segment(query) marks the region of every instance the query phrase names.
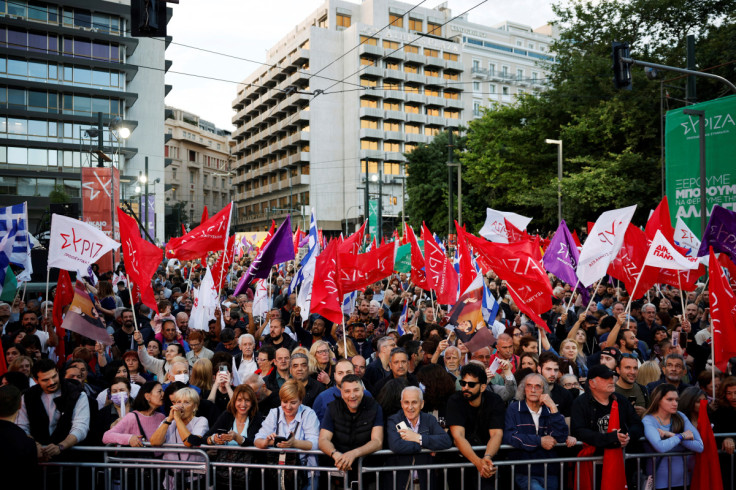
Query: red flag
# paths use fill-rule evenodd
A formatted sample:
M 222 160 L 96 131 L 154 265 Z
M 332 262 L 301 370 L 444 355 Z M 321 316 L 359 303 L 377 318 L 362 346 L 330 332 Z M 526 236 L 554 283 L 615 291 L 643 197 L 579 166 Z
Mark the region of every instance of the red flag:
M 294 251 L 295 257 L 298 253 L 299 245 L 299 243 L 301 240 L 302 236 L 301 234 L 300 225 L 298 224 L 296 232 L 294 234 L 293 239 Z
M 719 263 L 728 271 L 728 276 L 729 284 L 732 290 L 736 291 L 736 264 L 730 260 L 727 254 L 721 253 L 718 259 Z
M 534 241 L 528 240 L 507 244 L 490 242 L 466 233 L 466 238 L 475 251 L 484 257 L 494 272 L 503 280 L 507 282 L 509 292 L 519 309 L 539 326 L 549 332 L 546 322 L 541 319 L 540 315 L 552 309 L 552 289 L 549 279 L 541 261 L 541 254 L 538 237 Z
M 185 225 L 183 223 L 181 224 L 182 236 L 186 235 L 187 232 L 186 231 Z
M 358 290 L 361 290 L 374 283 L 392 274 L 393 268 L 394 250 L 395 246 L 393 242 L 372 249 L 371 251 L 361 254 L 339 253 L 339 260 L 340 267 L 338 277 L 340 289 L 343 293 L 347 293 Z
M 588 220 L 587 225 L 587 232 L 589 236 L 590 234 L 592 229 L 595 224 L 595 222 L 589 222 Z
M 224 249 L 229 232 L 232 203 L 230 203 L 218 213 L 181 238 L 173 239 L 168 243 L 167 257 L 174 257 L 182 261 L 195 259 L 200 257 L 208 251 L 216 251 Z
M 710 313 L 712 321 L 714 358 L 714 363 L 721 371 L 725 372 L 729 358 L 736 356 L 736 298 L 720 265 L 711 246 L 709 260 L 710 294 L 711 298 L 710 305 Z
M 209 216 L 208 215 L 208 209 L 206 205 L 205 205 L 203 209 L 203 212 L 201 217 L 200 224 L 205 223 L 207 220 Z M 207 253 L 206 253 L 201 257 L 200 262 L 200 264 L 202 268 L 206 268 L 207 266 Z
M 425 266 L 425 262 L 424 257 L 418 243 L 415 235 L 411 226 L 406 225 L 406 233 L 408 242 L 411 244 L 411 282 L 417 286 L 425 290 L 429 290 L 426 274 L 424 270 Z
M 624 242 L 616 257 L 610 264 L 607 270 L 608 274 L 624 283 L 626 290 L 633 293 L 637 278 L 641 271 L 649 247 L 645 233 L 636 226 L 629 224 L 626 232 L 624 236 Z M 636 288 L 637 296 L 631 299 L 636 300 L 645 294 L 653 285 L 656 281 L 657 277 L 657 269 L 648 268 L 646 273 L 640 280 Z
M 615 490 L 628 489 L 627 484 L 623 453 L 623 447 L 611 449 L 605 449 L 603 459 L 602 490 Z M 608 433 L 614 432 L 621 428 L 619 414 L 618 402 L 614 399 L 612 403 L 608 426 Z
M 71 303 L 74 297 L 74 289 L 68 271 L 60 268 L 53 304 L 52 316 L 54 325 L 59 328 L 63 321 L 63 308 Z
M 667 197 L 665 196 L 654 211 L 647 222 L 645 229 L 645 234 L 650 241 L 654 239 L 655 233 L 659 229 L 669 242 L 674 243 L 674 235 L 675 231 L 671 223 Z
M 342 294 L 340 290 L 338 278 L 338 240 L 332 240 L 322 252 L 317 256 L 315 266 L 315 280 L 312 286 L 312 292 L 310 309 L 310 313 L 316 313 L 321 315 L 334 323 L 342 323 L 343 319 L 341 307 L 342 301 Z
M 454 305 L 457 300 L 457 296 L 458 278 L 451 261 L 435 241 L 433 236 L 424 223 L 422 224 L 422 233 L 425 246 L 425 270 L 428 283 L 431 289 L 435 291 L 438 303 L 443 304 L 450 304 Z
M 235 235 L 232 235 L 229 239 L 226 247 L 216 262 L 211 270 L 215 287 L 219 292 L 223 287 L 223 283 L 230 268 L 233 262 L 235 247 Z
M 514 226 L 512 222 L 504 218 L 506 229 L 508 243 L 514 243 L 520 241 L 531 239 L 531 236 L 525 231 L 523 231 Z
M 133 283 L 139 286 L 143 303 L 153 310 L 157 312 L 157 303 L 151 285 L 151 280 L 162 259 L 162 252 L 160 248 L 141 238 L 136 221 L 118 208 L 118 216 L 121 241 L 127 273 Z
M 456 220 L 455 224 L 457 232 L 457 244 L 459 260 L 459 270 L 458 279 L 460 286 L 459 290 L 461 295 L 465 293 L 465 292 L 472 283 L 476 276 L 476 271 L 472 264 L 471 256 L 465 236 L 466 233 L 464 229 L 459 226 Z
M 342 241 L 338 246 L 338 253 L 342 254 L 347 253 L 357 254 L 358 253 L 363 242 L 367 221 L 365 221 L 359 230 L 358 230 L 347 238 Z
M 708 415 L 707 400 L 704 399 L 700 401 L 700 409 L 698 419 L 698 429 L 703 443 L 704 449 L 701 453 L 696 453 L 694 466 L 691 483 L 691 490 L 723 490 L 723 486 L 718 451 L 714 435 Z
M 7 364 L 4 353 L 4 349 L 0 347 L 0 376 L 4 375 L 7 371 Z
M 571 234 L 575 243 L 579 249 L 582 248 L 582 244 L 577 234 L 576 230 L 573 230 Z

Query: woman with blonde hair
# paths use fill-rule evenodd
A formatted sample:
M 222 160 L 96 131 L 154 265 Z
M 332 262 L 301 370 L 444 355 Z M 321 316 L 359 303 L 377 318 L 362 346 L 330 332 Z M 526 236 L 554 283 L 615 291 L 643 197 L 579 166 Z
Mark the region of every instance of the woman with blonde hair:
M 636 380 L 637 383 L 645 386 L 648 384 L 661 379 L 662 372 L 659 364 L 655 362 L 650 360 L 650 361 L 643 362 L 639 368 L 639 371 Z
M 576 341 L 571 339 L 564 339 L 560 345 L 560 357 L 567 360 L 574 370 L 578 370 L 578 377 L 582 379 L 587 378 L 587 374 L 588 370 L 586 365 L 582 361 L 579 355 L 578 345 Z
M 328 387 L 333 383 L 334 367 L 336 363 L 335 356 L 328 342 L 319 340 L 313 343 L 309 351 L 309 371 L 312 378 Z
M 198 387 L 201 391 L 202 394 L 211 391 L 213 383 L 213 369 L 212 362 L 208 359 L 204 358 L 200 358 L 192 366 L 190 377 L 190 385 Z

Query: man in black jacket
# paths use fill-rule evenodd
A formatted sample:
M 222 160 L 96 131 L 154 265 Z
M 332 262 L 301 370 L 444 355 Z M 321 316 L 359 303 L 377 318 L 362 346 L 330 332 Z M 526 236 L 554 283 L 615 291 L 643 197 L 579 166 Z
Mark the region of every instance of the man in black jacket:
M 0 387 L 0 439 L 3 443 L 0 447 L 0 472 L 3 476 L 3 485 L 7 488 L 23 488 L 27 490 L 33 490 L 41 488 L 40 476 L 38 464 L 38 452 L 35 444 L 14 422 L 21 405 L 21 393 L 16 387 L 10 385 Z

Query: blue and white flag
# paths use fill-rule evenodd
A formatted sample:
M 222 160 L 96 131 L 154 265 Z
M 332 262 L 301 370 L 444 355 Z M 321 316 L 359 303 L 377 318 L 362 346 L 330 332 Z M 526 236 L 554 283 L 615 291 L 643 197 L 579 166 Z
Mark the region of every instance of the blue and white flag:
M 400 336 L 403 336 L 405 333 L 404 327 L 408 324 L 408 298 L 405 302 L 401 315 L 397 324 L 397 331 Z
M 6 273 L 9 269 L 9 266 L 11 262 L 11 258 L 16 240 L 17 232 L 18 230 L 15 222 L 10 229 L 0 241 L 0 294 L 2 293 L 2 289 L 5 282 Z
M 344 315 L 350 316 L 354 312 L 355 308 L 355 303 L 357 296 L 357 290 L 352 292 L 344 295 L 342 306 L 342 311 Z
M 317 256 L 320 252 L 319 247 L 318 233 L 317 226 L 317 222 L 314 209 L 312 209 L 310 220 L 310 225 L 308 237 L 308 251 L 302 259 L 300 263 L 300 267 L 295 276 L 291 282 L 287 291 L 287 296 L 291 294 L 304 280 L 307 273 L 306 267 L 309 261 Z
M 446 254 L 446 250 L 445 245 L 438 235 L 435 233 L 433 233 L 433 237 L 435 241 L 444 253 Z
M 480 268 L 474 258 L 471 259 L 473 265 L 481 279 L 483 286 L 482 311 L 484 319 L 488 325 L 493 325 L 494 322 L 499 309 L 499 305 L 495 297 L 491 292 L 482 276 Z
M 30 277 L 33 271 L 31 261 L 31 250 L 33 247 L 28 229 L 27 202 L 6 207 L 0 207 L 0 237 L 7 235 L 7 232 L 12 229 L 15 223 L 17 231 L 10 257 L 10 263 L 24 268 L 24 272 L 18 276 L 18 281 L 30 281 Z

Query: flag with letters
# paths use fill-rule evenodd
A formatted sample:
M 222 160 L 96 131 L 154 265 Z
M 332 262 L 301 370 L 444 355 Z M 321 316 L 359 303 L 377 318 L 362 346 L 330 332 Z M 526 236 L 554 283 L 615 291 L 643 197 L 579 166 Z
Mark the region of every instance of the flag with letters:
M 107 234 L 96 227 L 75 219 L 60 215 L 52 214 L 48 260 L 48 267 L 55 267 L 71 271 L 78 271 L 81 276 L 88 276 L 87 269 L 110 251 L 119 248 L 120 244 L 107 236 Z
M 593 225 L 580 253 L 577 270 L 577 276 L 584 287 L 588 287 L 605 275 L 609 265 L 616 257 L 623 244 L 627 229 L 636 209 L 636 205 L 604 212 Z

